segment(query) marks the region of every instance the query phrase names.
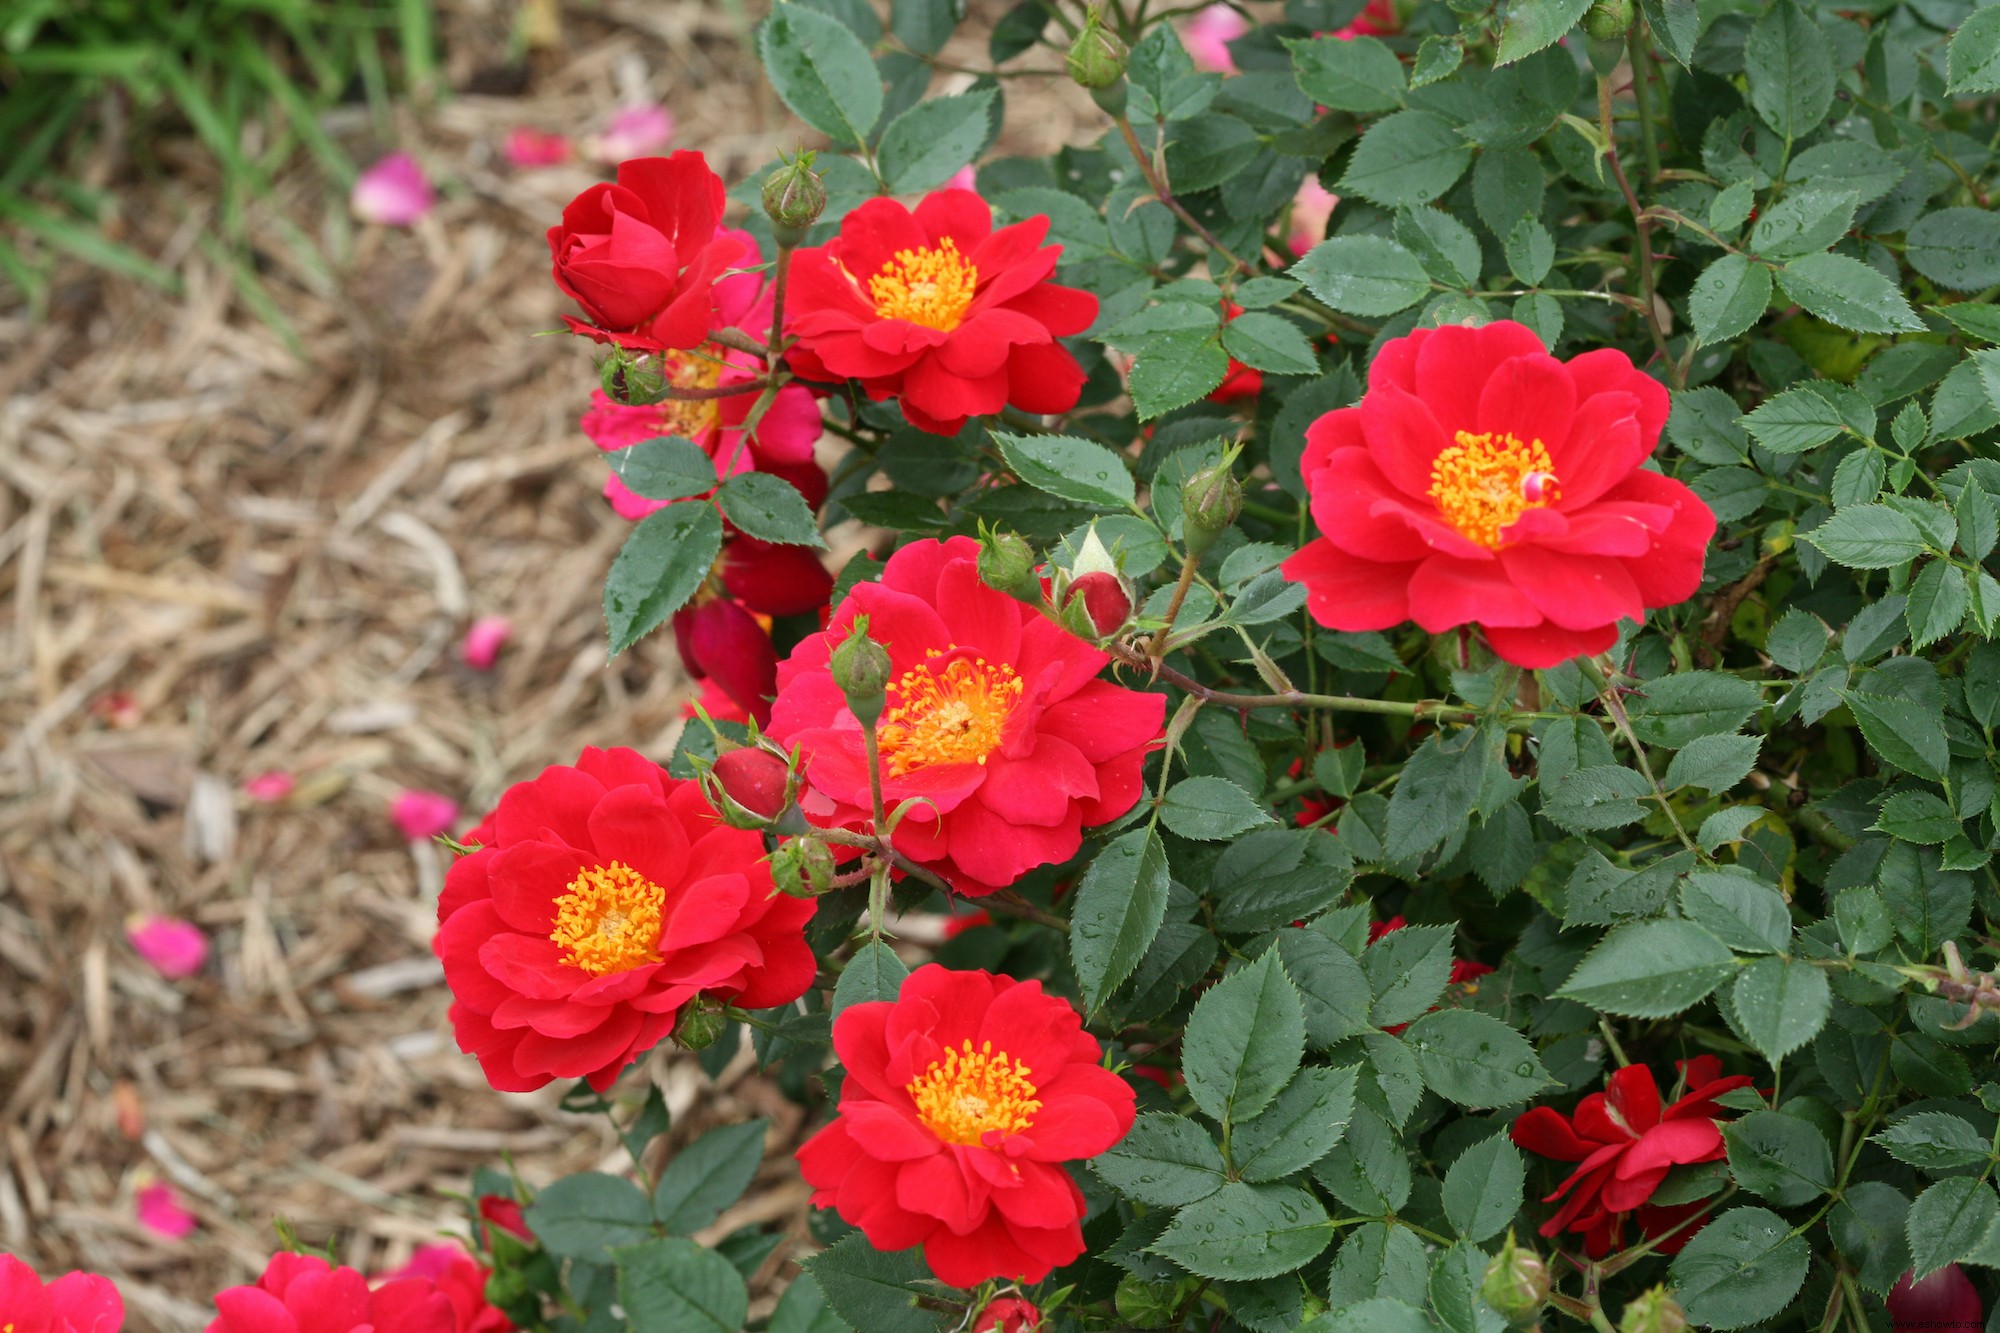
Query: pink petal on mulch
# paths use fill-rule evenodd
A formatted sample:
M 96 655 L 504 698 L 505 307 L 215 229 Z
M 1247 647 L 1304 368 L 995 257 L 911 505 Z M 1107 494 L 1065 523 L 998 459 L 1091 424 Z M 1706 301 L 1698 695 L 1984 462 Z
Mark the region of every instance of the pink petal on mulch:
M 615 165 L 629 159 L 654 155 L 666 147 L 673 137 L 675 126 L 674 118 L 664 107 L 649 103 L 625 107 L 612 115 L 604 132 L 590 142 L 591 156 L 604 165 Z
M 252 776 L 244 781 L 241 788 L 250 799 L 263 803 L 273 803 L 284 800 L 297 786 L 295 775 L 285 770 L 269 770 Z
M 516 168 L 532 168 L 556 165 L 568 160 L 573 150 L 569 139 L 563 135 L 525 127 L 517 127 L 509 131 L 504 144 L 504 153 L 509 163 Z
M 153 1184 L 138 1190 L 135 1199 L 137 1218 L 141 1224 L 161 1237 L 172 1240 L 182 1240 L 195 1229 L 197 1221 L 193 1213 L 183 1206 L 173 1188 L 166 1184 Z
M 416 161 L 408 153 L 397 152 L 384 157 L 361 174 L 354 185 L 350 201 L 352 211 L 365 222 L 388 226 L 409 227 L 427 215 L 436 201 L 431 182 Z
M 390 815 L 405 839 L 412 842 L 425 841 L 447 831 L 458 818 L 460 808 L 457 802 L 437 792 L 424 790 L 407 790 L 400 793 L 390 805 Z
M 493 668 L 501 649 L 511 636 L 512 624 L 507 617 L 481 617 L 469 627 L 461 646 L 461 658 L 475 670 L 487 671 Z
M 207 961 L 210 946 L 206 934 L 191 922 L 175 918 L 149 915 L 136 918 L 127 925 L 127 936 L 135 951 L 161 975 L 170 979 L 181 979 L 198 973 Z

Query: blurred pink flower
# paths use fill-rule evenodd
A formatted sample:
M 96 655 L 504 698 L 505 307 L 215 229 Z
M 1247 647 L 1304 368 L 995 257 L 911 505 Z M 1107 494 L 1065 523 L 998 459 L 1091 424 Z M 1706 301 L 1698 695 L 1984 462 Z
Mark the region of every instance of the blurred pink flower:
M 977 191 L 975 165 L 967 164 L 952 175 L 940 188 Z
M 591 155 L 602 164 L 615 165 L 629 159 L 654 155 L 667 146 L 674 134 L 675 122 L 670 112 L 656 104 L 647 103 L 622 108 L 611 116 L 603 133 L 590 142 Z
M 141 1225 L 162 1237 L 171 1240 L 182 1240 L 196 1228 L 196 1217 L 181 1203 L 171 1185 L 161 1183 L 145 1186 L 137 1191 L 135 1200 L 137 1218 Z
M 1309 176 L 1301 185 L 1292 204 L 1286 242 L 1296 256 L 1301 256 L 1326 238 L 1326 227 L 1339 198 L 1323 188 L 1316 177 Z
M 148 914 L 135 917 L 127 923 L 127 937 L 135 951 L 162 976 L 171 979 L 182 979 L 198 973 L 207 961 L 210 946 L 206 934 L 193 923 L 181 919 Z
M 459 816 L 459 806 L 454 800 L 434 791 L 420 790 L 405 790 L 395 798 L 390 807 L 390 816 L 406 840 L 413 842 L 426 841 L 449 829 Z
M 144 714 L 132 696 L 126 691 L 117 691 L 97 697 L 90 705 L 90 712 L 112 727 L 120 730 L 135 728 L 143 722 Z
M 566 136 L 529 127 L 517 127 L 509 131 L 504 146 L 504 153 L 510 164 L 517 168 L 532 168 L 556 165 L 568 160 L 572 152 L 571 143 Z
M 1195 14 L 1182 29 L 1183 42 L 1197 69 L 1230 74 L 1236 73 L 1236 67 L 1226 44 L 1242 35 L 1249 27 L 1243 16 L 1226 4 L 1212 4 Z
M 507 617 L 492 616 L 479 618 L 469 627 L 461 645 L 461 658 L 475 670 L 488 671 L 493 668 L 501 649 L 511 636 L 512 624 Z
M 247 796 L 256 801 L 264 803 L 273 803 L 283 800 L 296 788 L 296 778 L 291 772 L 284 770 L 269 770 L 252 776 L 244 781 L 241 788 Z
M 416 161 L 408 153 L 397 152 L 382 158 L 360 175 L 354 186 L 350 200 L 353 213 L 366 222 L 388 226 L 411 226 L 428 214 L 435 202 L 435 194 L 430 181 Z

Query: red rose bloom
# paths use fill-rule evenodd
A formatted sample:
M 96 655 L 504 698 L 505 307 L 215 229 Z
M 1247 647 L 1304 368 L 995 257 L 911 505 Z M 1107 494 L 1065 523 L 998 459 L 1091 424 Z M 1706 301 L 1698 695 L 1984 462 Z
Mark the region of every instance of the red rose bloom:
M 1231 357 L 1223 381 L 1206 396 L 1208 401 L 1224 405 L 1246 398 L 1253 398 L 1261 391 L 1264 373 Z M 1244 313 L 1244 308 L 1233 302 L 1225 301 L 1225 322 L 1233 320 Z
M 1077 361 L 1054 339 L 1083 332 L 1097 317 L 1098 299 L 1086 292 L 1048 282 L 1062 249 L 1042 245 L 1050 220 L 1039 215 L 994 231 L 988 204 L 971 190 L 946 189 L 929 194 L 913 212 L 890 198 L 872 198 L 845 216 L 838 236 L 824 246 L 801 249 L 792 258 L 786 330 L 799 338 L 787 357 L 799 374 L 821 382 L 857 378 L 873 400 L 897 397 L 910 423 L 932 433 L 955 434 L 968 416 L 996 413 L 1008 405 L 1036 414 L 1061 413 L 1076 405 L 1085 377 Z
M 1689 1091 L 1663 1110 L 1657 1083 L 1649 1067 L 1632 1064 L 1612 1073 L 1605 1092 L 1585 1096 L 1569 1119 L 1549 1107 L 1533 1107 L 1516 1120 L 1510 1134 L 1515 1144 L 1545 1157 L 1581 1164 L 1544 1202 L 1570 1197 L 1538 1231 L 1548 1238 L 1566 1230 L 1583 1236 L 1587 1255 L 1598 1259 L 1622 1247 L 1625 1219 L 1634 1214 L 1643 1235 L 1657 1237 L 1706 1209 L 1707 1200 L 1679 1206 L 1656 1206 L 1648 1203 L 1672 1166 L 1721 1160 L 1727 1154 L 1717 1120 L 1724 1113 L 1714 1098 L 1753 1082 L 1748 1076 L 1722 1077 L 1720 1060 L 1705 1054 L 1677 1064 Z M 1699 1228 L 1683 1230 L 1659 1246 L 1661 1253 L 1677 1253 Z
M 416 1277 L 392 1279 L 371 1292 L 363 1275 L 348 1267 L 335 1268 L 317 1256 L 282 1251 L 272 1257 L 258 1283 L 226 1289 L 216 1296 L 217 1318 L 208 1325 L 206 1333 L 392 1333 L 458 1333 L 450 1299 L 428 1278 Z
M 451 1243 L 438 1243 L 419 1247 L 405 1267 L 387 1276 L 387 1281 L 415 1278 L 430 1282 L 447 1300 L 453 1314 L 455 1333 L 512 1333 L 514 1326 L 506 1316 L 488 1303 L 484 1290 L 492 1271 L 476 1261 L 459 1246 Z
M 672 624 L 682 664 L 695 679 L 712 679 L 745 713 L 762 724 L 770 719 L 770 699 L 775 690 L 778 661 L 770 636 L 752 613 L 733 599 L 717 597 L 686 607 L 674 614 Z
M 1114 1146 L 1132 1126 L 1135 1113 L 1134 1091 L 1100 1063 L 1102 1052 L 1069 1002 L 1043 993 L 1040 985 L 978 971 L 953 971 L 931 963 L 908 976 L 897 1000 L 854 1004 L 839 1014 L 832 1029 L 835 1052 L 845 1073 L 838 1116 L 803 1145 L 796 1156 L 818 1206 L 834 1208 L 884 1252 L 922 1245 L 931 1271 L 943 1282 L 968 1289 L 990 1279 L 1040 1280 L 1082 1254 L 1083 1195 L 1060 1163 L 1096 1156 Z
M 992 893 L 1036 866 L 1069 859 L 1081 845 L 1081 828 L 1118 818 L 1139 800 L 1144 754 L 1161 733 L 1166 698 L 1095 679 L 1110 658 L 1029 607 L 985 585 L 977 574 L 978 542 L 962 537 L 908 544 L 887 560 L 880 582 L 856 584 L 826 630 L 804 639 L 780 668 L 769 735 L 806 753 L 804 813 L 825 826 L 864 827 L 872 810 L 863 734 L 829 668 L 830 656 L 858 615 L 869 617 L 869 635 L 886 648 L 894 673 L 878 731 L 884 798 L 890 809 L 912 797 L 926 800 L 903 817 L 893 835 L 896 848 L 972 897 Z
M 1432 634 L 1476 622 L 1498 656 L 1523 667 L 1546 667 L 1612 646 L 1619 622 L 1685 600 L 1697 589 L 1716 518 L 1686 486 L 1643 468 L 1670 410 L 1667 392 L 1613 348 L 1558 362 L 1525 325 L 1503 321 L 1482 326 L 1422 329 L 1387 343 L 1374 361 L 1361 404 L 1329 413 L 1310 426 L 1302 466 L 1321 536 L 1285 562 L 1285 575 L 1306 585 L 1313 617 L 1334 630 L 1381 630 L 1411 619 Z
M 0 1253 L 0 1317 L 9 1333 L 120 1333 L 125 1314 L 122 1300 L 112 1283 L 101 1275 L 71 1272 L 44 1284 L 32 1268 L 14 1255 Z
M 694 348 L 707 338 L 715 316 L 715 281 L 744 253 L 740 235 L 717 230 L 726 203 L 724 185 L 700 153 L 683 151 L 669 157 L 633 159 L 618 166 L 616 182 L 593 185 L 565 207 L 562 222 L 547 232 L 556 284 L 582 306 L 588 319 L 562 317 L 574 333 L 644 352 Z
M 670 1033 L 682 1005 L 706 991 L 755 1009 L 788 1003 L 810 986 L 816 962 L 801 934 L 813 903 L 774 894 L 760 835 L 723 826 L 693 781 L 680 781 L 631 749 L 585 749 L 575 767 L 551 766 L 535 779 L 511 787 L 474 835 L 483 845 L 451 866 L 441 900 L 436 948 L 455 999 L 449 1013 L 461 1048 L 477 1056 L 491 1084 L 502 1091 L 530 1091 L 558 1078 L 584 1078 L 603 1092 L 623 1069 Z
M 526 1223 L 523 1208 L 516 1199 L 498 1195 L 484 1195 L 478 1199 L 478 1214 L 487 1235 L 487 1248 L 491 1249 L 494 1228 L 532 1245 L 538 1240 Z
M 999 1297 L 989 1302 L 982 1311 L 971 1333 L 1038 1333 L 1042 1326 L 1040 1312 L 1033 1303 L 1018 1297 Z

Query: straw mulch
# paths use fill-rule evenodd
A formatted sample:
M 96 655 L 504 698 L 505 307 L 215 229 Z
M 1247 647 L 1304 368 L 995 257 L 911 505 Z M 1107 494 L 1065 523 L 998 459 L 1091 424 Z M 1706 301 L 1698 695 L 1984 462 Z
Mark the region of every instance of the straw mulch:
M 206 156 L 180 138 L 151 145 L 168 172 L 122 190 L 124 239 L 176 267 L 186 291 L 176 299 L 79 269 L 66 275 L 46 321 L 0 310 L 0 1244 L 48 1274 L 82 1266 L 117 1278 L 138 1331 L 200 1329 L 216 1288 L 253 1277 L 274 1245 L 273 1217 L 367 1272 L 391 1268 L 456 1221 L 471 1169 L 508 1157 L 531 1183 L 621 1161 L 603 1121 L 561 1113 L 555 1094 L 499 1096 L 454 1046 L 430 941 L 444 852 L 402 842 L 386 812 L 399 789 L 433 788 L 463 803 L 462 829 L 507 785 L 596 742 L 670 753 L 690 688 L 664 635 L 606 666 L 598 588 L 626 529 L 599 498 L 602 469 L 574 422 L 594 377 L 585 345 L 536 333 L 558 327 L 541 232 L 591 175 L 582 167 L 510 171 L 498 145 L 515 124 L 580 134 L 624 101 L 658 98 L 727 178 L 801 138 L 747 60 L 731 4 L 616 0 L 565 10 L 465 2 L 442 5 L 453 98 L 382 133 L 360 110 L 333 125 L 360 161 L 399 145 L 415 151 L 445 187 L 441 206 L 412 233 L 356 229 L 320 178 L 300 169 L 248 213 L 260 279 L 304 353 L 251 310 L 205 237 L 217 224 L 216 182 Z M 749 1196 L 716 1227 L 787 1218 L 802 1235 L 803 1188 L 788 1160 L 803 1117 L 741 1061 L 712 1083 L 688 1057 L 660 1053 L 646 1072 L 666 1087 L 679 1142 L 718 1122 L 770 1116 L 772 1161 Z M 185 915 L 212 932 L 216 955 L 197 979 L 164 982 L 124 942 L 129 915 Z M 186 1241 L 163 1241 L 136 1223 L 134 1191 L 169 1181 L 200 1218 Z M 455 655 L 469 621 L 508 615 L 516 631 L 493 673 L 471 671 Z M 296 773 L 300 785 L 281 805 L 249 801 L 241 783 L 267 769 Z M 1026 123 L 1047 152 L 1076 121 L 1060 97 Z M 539 44 L 525 69 L 507 62 L 517 20 Z M 108 157 L 87 169 L 117 182 L 128 164 Z M 984 63 L 976 36 L 950 53 Z

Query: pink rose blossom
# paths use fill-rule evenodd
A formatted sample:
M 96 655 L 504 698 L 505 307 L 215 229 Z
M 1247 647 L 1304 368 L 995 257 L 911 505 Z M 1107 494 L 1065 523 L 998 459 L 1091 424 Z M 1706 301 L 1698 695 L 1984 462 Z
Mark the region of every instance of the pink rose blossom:
M 662 106 L 648 103 L 625 107 L 613 114 L 607 123 L 605 131 L 590 143 L 591 155 L 602 164 L 615 165 L 629 159 L 654 155 L 664 149 L 673 137 L 675 125 L 672 115 Z
M 137 1191 L 135 1202 L 137 1218 L 140 1224 L 165 1239 L 181 1240 L 196 1228 L 196 1217 L 181 1202 L 170 1184 L 159 1183 L 146 1186 Z
M 416 161 L 408 153 L 397 152 L 382 158 L 359 176 L 351 193 L 351 207 L 356 216 L 366 222 L 380 225 L 406 227 L 413 225 L 429 213 L 435 202 L 435 194 L 431 182 Z
M 1211 4 L 1189 19 L 1182 31 L 1183 42 L 1197 69 L 1230 74 L 1237 72 L 1227 44 L 1244 33 L 1249 26 L 1243 16 L 1226 4 Z
M 517 127 L 509 131 L 504 146 L 504 153 L 509 163 L 516 168 L 532 168 L 558 165 L 568 160 L 572 152 L 572 145 L 566 136 L 527 127 Z
M 127 923 L 127 937 L 136 952 L 161 975 L 169 979 L 182 979 L 200 972 L 207 960 L 210 946 L 206 934 L 191 922 L 176 918 L 145 914 Z
M 1301 185 L 1293 201 L 1287 234 L 1287 242 L 1295 256 L 1301 256 L 1325 239 L 1327 224 L 1339 198 L 1323 188 L 1316 177 L 1309 176 Z
M 469 627 L 461 646 L 461 656 L 467 665 L 477 670 L 486 671 L 493 669 L 500 651 L 512 635 L 512 623 L 507 617 L 491 616 L 478 619 Z
M 390 816 L 406 840 L 413 842 L 426 841 L 446 831 L 458 818 L 460 809 L 457 802 L 437 792 L 424 790 L 405 790 L 395 798 L 390 807 Z
M 296 787 L 296 778 L 291 772 L 284 770 L 269 770 L 252 776 L 244 781 L 242 789 L 251 799 L 263 803 L 273 803 L 284 800 Z

